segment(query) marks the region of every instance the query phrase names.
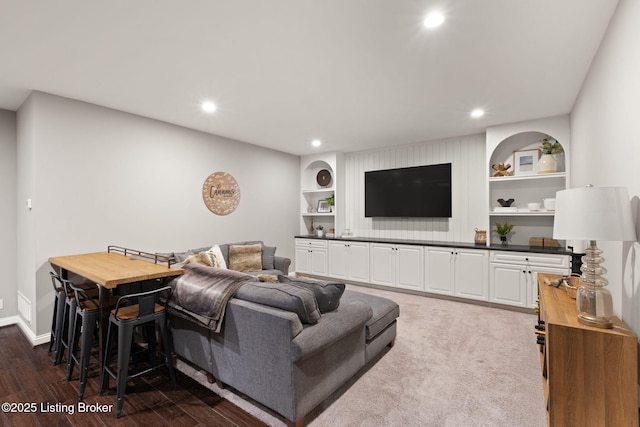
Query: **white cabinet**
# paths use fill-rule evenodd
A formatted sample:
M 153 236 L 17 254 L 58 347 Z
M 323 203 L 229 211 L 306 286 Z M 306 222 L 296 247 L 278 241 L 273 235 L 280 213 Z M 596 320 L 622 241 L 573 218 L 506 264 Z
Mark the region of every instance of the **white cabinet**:
M 369 243 L 347 241 L 329 241 L 329 276 L 334 278 L 364 282 L 369 282 Z
M 466 298 L 486 301 L 489 295 L 488 282 L 488 255 L 486 250 L 481 250 L 439 247 L 428 247 L 425 252 L 425 290 L 429 292 Z
M 491 251 L 490 260 L 490 301 L 498 303 L 521 307 L 535 307 L 538 293 L 537 285 L 538 281 L 537 277 L 538 273 L 569 274 L 569 255 L 563 255 L 500 251 Z
M 410 289 L 419 290 L 423 289 L 423 246 L 386 244 L 378 243 L 370 243 L 370 273 L 371 283 L 388 286 L 392 286 Z
M 328 263 L 327 256 L 328 252 L 327 247 L 327 241 L 318 239 L 295 239 L 295 264 L 296 272 L 318 275 L 327 275 L 328 269 Z

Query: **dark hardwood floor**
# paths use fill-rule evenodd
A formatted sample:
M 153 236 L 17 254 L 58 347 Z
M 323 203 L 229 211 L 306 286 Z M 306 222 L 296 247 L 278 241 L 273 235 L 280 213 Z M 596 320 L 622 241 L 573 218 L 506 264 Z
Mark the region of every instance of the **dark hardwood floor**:
M 176 373 L 178 386 L 174 391 L 165 373 L 153 374 L 137 378 L 129 382 L 121 418 L 116 418 L 116 405 L 115 386 L 113 379 L 108 394 L 99 397 L 98 363 L 92 357 L 89 378 L 84 396 L 84 405 L 77 402 L 79 388 L 78 371 L 76 367 L 71 381 L 66 383 L 66 356 L 61 365 L 53 366 L 52 355 L 48 353 L 48 344 L 33 348 L 16 325 L 0 327 L 0 401 L 3 405 L 0 417 L 0 426 L 168 426 L 264 426 L 265 424 L 178 371 Z M 20 413 L 8 412 L 21 409 Z M 24 412 L 32 409 L 36 412 Z M 11 405 L 7 411 L 6 404 Z

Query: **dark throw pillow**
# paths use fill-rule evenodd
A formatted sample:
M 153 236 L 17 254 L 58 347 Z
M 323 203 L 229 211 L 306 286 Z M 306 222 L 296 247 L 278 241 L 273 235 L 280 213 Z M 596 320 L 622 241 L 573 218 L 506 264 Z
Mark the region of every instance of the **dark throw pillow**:
M 314 294 L 311 290 L 296 286 L 284 283 L 249 282 L 241 286 L 235 294 L 235 298 L 296 313 L 302 323 L 311 324 L 315 324 L 319 321 L 321 314 L 318 308 Z
M 278 275 L 278 281 L 282 283 L 286 283 L 309 289 L 314 293 L 320 312 L 324 313 L 332 311 L 338 308 L 340 301 L 340 299 L 345 289 L 345 283 L 309 279 L 295 278 L 283 275 Z

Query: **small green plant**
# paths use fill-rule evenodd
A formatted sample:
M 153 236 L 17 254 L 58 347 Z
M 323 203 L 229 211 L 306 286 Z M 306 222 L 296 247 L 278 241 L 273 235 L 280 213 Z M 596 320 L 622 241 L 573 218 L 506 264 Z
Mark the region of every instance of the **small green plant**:
M 318 225 L 316 228 L 316 230 L 322 230 L 324 229 L 323 225 Z
M 335 202 L 335 195 L 331 195 L 330 197 L 326 198 L 326 202 L 331 206 L 334 206 Z
M 498 235 L 502 236 L 506 236 L 511 232 L 514 227 L 514 225 L 513 224 L 505 223 L 504 224 L 496 223 L 496 228 L 495 230 Z
M 558 141 L 551 137 L 546 137 L 541 140 L 540 139 L 542 154 L 562 154 L 564 151 L 562 145 Z

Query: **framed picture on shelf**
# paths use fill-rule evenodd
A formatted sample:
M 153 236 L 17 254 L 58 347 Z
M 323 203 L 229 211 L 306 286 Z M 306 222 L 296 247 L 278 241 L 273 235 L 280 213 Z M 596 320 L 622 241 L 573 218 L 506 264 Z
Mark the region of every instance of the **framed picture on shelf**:
M 320 200 L 318 203 L 317 212 L 320 213 L 329 213 L 331 212 L 331 208 L 327 200 Z
M 538 173 L 538 161 L 540 157 L 540 150 L 536 148 L 524 150 L 514 151 L 514 176 L 534 175 Z

